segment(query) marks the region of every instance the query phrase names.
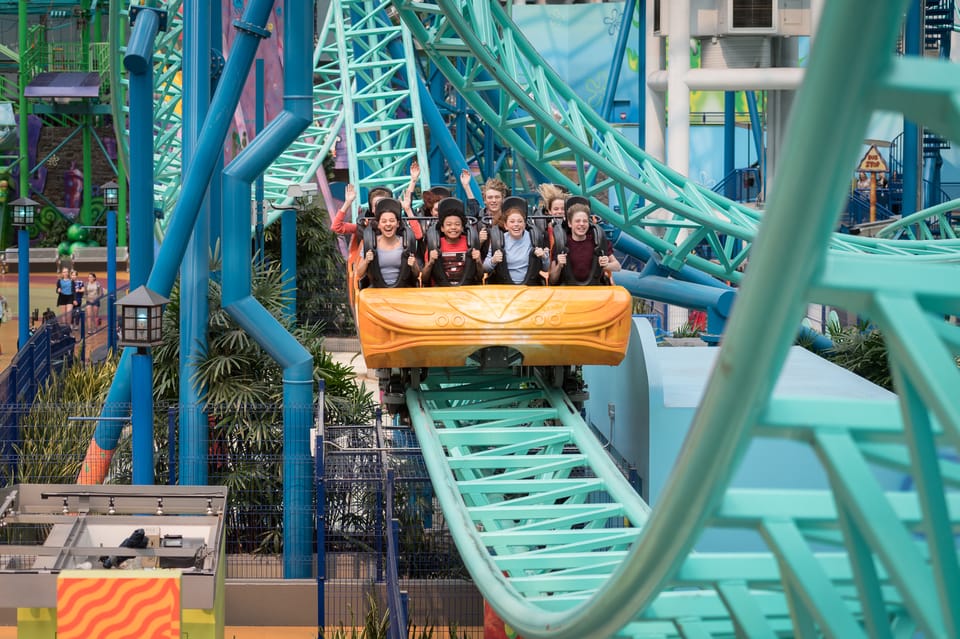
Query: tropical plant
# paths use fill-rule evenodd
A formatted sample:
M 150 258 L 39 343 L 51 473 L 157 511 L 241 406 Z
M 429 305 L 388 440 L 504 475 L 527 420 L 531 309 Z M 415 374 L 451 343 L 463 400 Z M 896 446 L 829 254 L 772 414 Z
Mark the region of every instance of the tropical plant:
M 209 288 L 208 346 L 198 359 L 195 383 L 206 386 L 210 427 L 209 482 L 229 486 L 228 551 L 279 552 L 282 535 L 282 370 L 220 307 L 220 284 L 212 279 Z M 21 422 L 22 439 L 14 450 L 21 459 L 15 471 L 7 471 L 9 482 L 75 482 L 95 425 L 93 421 L 71 422 L 67 417 L 99 415 L 117 365 L 113 359 L 104 365 L 92 367 L 75 366 L 49 382 Z M 314 381 L 325 381 L 325 414 L 328 420 L 350 423 L 368 422 L 375 408 L 372 394 L 356 381 L 353 369 L 336 362 L 324 349 L 319 325 L 295 326 L 284 318 L 285 300 L 278 266 L 255 270 L 252 281 L 253 294 L 314 356 Z M 179 288 L 175 286 L 164 314 L 164 342 L 154 350 L 155 449 L 172 453 L 167 441 L 166 404 L 174 405 L 179 396 Z M 128 438 L 120 439 L 111 472 L 112 481 L 129 482 L 131 474 Z M 156 456 L 156 477 L 167 477 L 170 454 Z M 77 397 L 90 403 L 77 405 Z
M 674 338 L 691 338 L 700 337 L 701 331 L 698 326 L 688 321 L 683 324 L 674 330 L 673 335 Z
M 889 390 L 893 390 L 892 378 L 887 355 L 887 348 L 880 330 L 866 322 L 862 321 L 853 326 L 841 327 L 838 320 L 832 319 L 827 325 L 828 332 L 833 342 L 833 347 L 827 350 L 824 354 L 830 361 L 872 382 Z
M 282 369 L 249 334 L 233 321 L 221 306 L 221 284 L 211 278 L 208 297 L 209 313 L 206 350 L 197 360 L 194 384 L 205 389 L 207 403 L 213 408 L 213 414 L 219 418 L 224 411 L 234 412 L 243 407 L 277 406 L 282 403 Z M 372 394 L 358 381 L 352 368 L 337 362 L 324 348 L 324 338 L 320 324 L 295 325 L 285 314 L 287 299 L 283 289 L 283 281 L 278 262 L 254 268 L 251 282 L 252 294 L 270 314 L 303 345 L 313 358 L 315 381 L 325 383 L 325 412 L 328 420 L 337 423 L 364 423 L 373 416 L 374 405 Z M 157 400 L 176 401 L 179 396 L 179 358 L 180 336 L 179 324 L 180 290 L 178 285 L 173 288 L 164 313 L 163 343 L 154 349 L 154 389 Z
M 350 610 L 351 618 L 350 624 L 332 628 L 325 629 L 322 636 L 332 639 L 386 639 L 390 636 L 389 609 L 384 609 L 381 613 L 381 604 L 376 597 L 367 592 L 367 610 L 362 626 L 358 626 L 354 611 Z M 434 639 L 435 627 L 430 625 L 418 629 L 416 625 L 409 624 L 407 630 L 407 639 Z M 456 623 L 447 624 L 447 639 L 467 639 L 467 632 L 461 633 Z
M 209 312 L 206 348 L 196 363 L 194 384 L 206 390 L 209 437 L 208 477 L 211 483 L 229 487 L 228 552 L 279 553 L 282 547 L 283 370 L 248 333 L 233 321 L 221 305 L 221 284 L 211 277 L 208 296 Z M 356 379 L 353 369 L 335 361 L 323 346 L 324 338 L 319 324 L 295 325 L 285 314 L 287 300 L 279 264 L 275 262 L 254 267 L 251 283 L 252 294 L 277 321 L 296 338 L 313 357 L 314 381 L 325 383 L 324 410 L 326 420 L 338 423 L 364 423 L 372 418 L 374 407 L 373 395 Z M 164 313 L 163 343 L 155 348 L 155 393 L 159 401 L 175 401 L 179 394 L 179 327 L 180 289 L 175 285 Z M 157 432 L 157 446 L 165 445 L 164 432 Z
M 326 335 L 354 335 L 355 330 L 347 293 L 345 261 L 337 237 L 331 230 L 328 212 L 323 208 L 314 206 L 298 214 L 296 227 L 297 259 L 297 315 L 300 322 L 306 324 L 321 324 Z M 280 263 L 280 241 L 279 224 L 274 224 L 265 230 L 265 254 L 268 262 Z
M 13 468 L 2 468 L 5 483 L 75 483 L 96 424 L 93 420 L 77 420 L 76 417 L 92 417 L 99 414 L 115 372 L 117 359 L 113 356 L 100 365 L 74 365 L 52 375 L 38 392 L 35 401 L 19 419 L 19 440 L 12 445 L 18 461 Z

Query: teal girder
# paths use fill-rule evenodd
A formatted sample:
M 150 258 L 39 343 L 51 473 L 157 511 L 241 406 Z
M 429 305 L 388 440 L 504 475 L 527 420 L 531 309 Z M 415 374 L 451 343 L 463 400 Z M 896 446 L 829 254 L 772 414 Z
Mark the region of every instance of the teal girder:
M 926 240 L 947 239 L 957 239 L 960 234 L 960 199 L 955 199 L 936 205 L 932 206 L 887 224 L 877 233 L 877 237 L 897 239 Z
M 428 3 L 395 0 L 399 14 L 423 50 L 482 119 L 495 128 L 506 144 L 555 182 L 587 196 L 605 196 L 612 188 L 621 207 L 616 211 L 594 197 L 594 212 L 658 252 L 668 268 L 678 268 L 686 263 L 722 279 L 737 281 L 762 217 L 758 211 L 730 201 L 669 169 L 627 140 L 584 103 L 541 58 L 496 2 L 443 0 Z M 837 234 L 829 240 L 832 250 L 860 253 L 895 254 L 952 253 L 960 249 L 960 244 L 890 242 Z M 698 256 L 691 251 L 702 241 L 708 242 L 717 256 L 717 264 Z M 576 167 L 574 179 L 555 167 L 560 162 Z
M 343 123 L 343 94 L 341 88 L 341 71 L 339 61 L 337 33 L 335 26 L 335 12 L 331 10 L 327 14 L 313 54 L 313 71 L 314 85 L 313 120 L 297 140 L 285 150 L 264 174 L 264 199 L 278 206 L 289 206 L 293 200 L 287 194 L 287 186 L 315 180 L 318 171 L 322 171 L 323 162 L 334 146 Z M 280 212 L 268 209 L 266 220 L 268 224 L 279 218 Z
M 336 14 L 343 108 L 347 139 L 349 176 L 361 195 L 376 187 L 384 187 L 395 193 L 409 183 L 409 168 L 412 161 L 417 160 L 421 168 L 420 182 L 427 187 L 430 183 L 424 132 L 416 81 L 417 71 L 410 32 L 391 19 L 387 10 L 390 6 L 389 0 L 334 0 L 329 11 Z
M 264 199 L 279 207 L 289 205 L 292 199 L 287 196 L 287 186 L 312 180 L 333 146 L 343 123 L 341 81 L 333 13 L 329 11 L 313 53 L 314 75 L 314 119 L 294 144 L 290 145 L 264 174 Z M 180 111 L 182 93 L 181 78 L 182 50 L 180 44 L 182 32 L 182 0 L 169 0 L 159 4 L 168 14 L 168 30 L 158 33 L 154 72 L 156 95 L 163 96 L 155 105 L 155 204 L 163 213 L 156 226 L 157 237 L 162 237 L 182 185 L 180 132 L 182 123 Z M 127 108 L 126 101 L 128 77 L 122 71 L 123 37 L 128 31 L 128 13 L 116 3 L 110 3 L 110 49 L 117 52 L 111 67 L 111 86 L 118 87 L 111 99 L 121 161 L 128 167 Z M 280 214 L 267 207 L 266 220 L 271 224 Z
M 763 637 L 824 635 L 838 637 L 960 636 L 960 574 L 956 536 L 960 528 L 960 368 L 960 327 L 943 318 L 960 315 L 960 245 L 955 240 L 901 241 L 841 237 L 833 233 L 872 110 L 897 110 L 952 140 L 960 141 L 960 73 L 955 65 L 934 60 L 897 58 L 892 54 L 906 2 L 827 2 L 802 89 L 797 96 L 777 184 L 763 217 L 690 183 L 631 146 L 584 106 L 545 66 L 498 6 L 485 0 L 440 0 L 428 3 L 396 0 L 395 7 L 419 44 L 463 96 L 516 150 L 555 180 L 594 196 L 613 188 L 624 208 L 618 213 L 593 200 L 602 217 L 654 248 L 672 267 L 686 264 L 731 280 L 749 250 L 750 262 L 710 380 L 666 489 L 651 512 L 625 484 L 566 398 L 534 378 L 476 371 L 431 371 L 425 382 L 407 392 L 407 403 L 435 489 L 461 555 L 487 602 L 523 637 Z M 808 302 L 841 307 L 869 319 L 886 337 L 897 398 L 871 401 L 821 397 L 773 398 L 772 391 Z M 830 490 L 732 489 L 729 483 L 749 445 L 757 438 L 782 438 L 804 443 L 815 452 L 829 478 Z M 691 552 L 703 530 L 717 527 L 751 530 L 766 543 L 767 553 L 706 555 Z M 889 493 L 877 479 L 877 467 L 904 473 L 903 490 Z M 690 250 L 704 239 L 721 255 L 718 265 L 697 258 Z M 549 165 L 552 160 L 575 162 L 579 186 Z M 528 130 L 535 145 L 524 145 L 519 128 Z M 481 69 L 494 79 L 478 83 Z

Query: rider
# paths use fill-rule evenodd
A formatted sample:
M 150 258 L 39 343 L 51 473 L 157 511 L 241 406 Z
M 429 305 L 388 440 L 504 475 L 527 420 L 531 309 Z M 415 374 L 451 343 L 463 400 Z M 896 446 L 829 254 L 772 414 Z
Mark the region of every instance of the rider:
M 520 197 L 512 196 L 505 199 L 503 203 L 503 215 L 506 232 L 496 226 L 492 226 L 490 230 L 491 251 L 484 261 L 484 271 L 489 274 L 487 282 L 497 284 L 538 285 L 543 283 L 543 276 L 549 268 L 549 249 L 544 248 L 544 236 L 536 226 L 527 224 L 527 201 Z
M 409 229 L 402 224 L 402 203 L 392 198 L 383 198 L 378 201 L 376 208 L 376 231 L 371 224 L 365 231 L 363 256 L 359 259 L 355 269 L 355 275 L 358 281 L 367 276 L 371 286 L 381 288 L 412 287 L 416 285 L 420 272 L 420 267 L 416 257 L 416 241 Z
M 621 265 L 612 253 L 612 248 L 602 230 L 590 220 L 591 211 L 589 199 L 579 196 L 572 196 L 566 200 L 565 223 L 555 227 L 555 256 L 550 270 L 549 281 L 553 284 L 560 283 L 578 285 L 602 285 L 611 283 L 610 274 L 621 269 Z
M 479 241 L 475 229 L 468 226 L 463 201 L 450 196 L 437 203 L 438 221 L 427 234 L 428 247 L 423 272 L 430 275 L 430 280 L 433 286 L 455 286 L 475 284 L 479 283 L 478 274 L 483 267 L 478 247 Z

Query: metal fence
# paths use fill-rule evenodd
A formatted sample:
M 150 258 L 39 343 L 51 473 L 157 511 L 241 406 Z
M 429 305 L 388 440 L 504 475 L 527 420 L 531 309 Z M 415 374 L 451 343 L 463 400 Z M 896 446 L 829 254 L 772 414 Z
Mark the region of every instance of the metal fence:
M 392 426 L 379 420 L 373 425 L 326 426 L 322 443 L 325 451 L 319 487 L 325 503 L 324 549 L 326 555 L 324 581 L 334 603 L 323 614 L 328 629 L 351 626 L 389 607 L 390 554 L 387 546 L 391 529 L 388 511 L 399 524 L 395 540 L 398 587 L 409 594 L 406 606 L 408 623 L 419 628 L 456 628 L 456 637 L 482 637 L 483 605 L 451 538 L 436 499 L 413 432 L 407 427 Z
M 373 619 L 382 620 L 393 596 L 406 592 L 403 604 L 409 626 L 421 629 L 435 629 L 435 636 L 448 636 L 448 629 L 455 629 L 457 637 L 482 637 L 483 603 L 466 572 L 437 503 L 413 433 L 409 429 L 380 424 L 326 426 L 317 441 L 324 454 L 315 468 L 320 472 L 309 479 L 322 506 L 313 521 L 323 521 L 309 560 L 320 590 L 318 615 L 331 637 L 339 627 L 349 632 Z M 206 457 L 209 484 L 229 487 L 227 517 L 227 578 L 247 580 L 283 578 L 283 409 L 272 406 L 208 407 Z M 97 404 L 44 402 L 36 405 L 12 404 L 3 408 L 18 421 L 17 439 L 6 443 L 16 461 L 0 467 L 0 486 L 12 483 L 75 483 L 101 411 Z M 154 408 L 155 482 L 174 483 L 177 479 L 177 452 L 180 447 L 180 414 L 196 410 L 186 406 L 158 404 Z M 107 482 L 130 484 L 132 473 L 129 421 L 130 405 L 112 407 L 111 414 L 124 416 L 116 426 L 121 433 Z M 394 540 L 396 553 L 389 553 L 390 512 L 399 523 Z M 396 581 L 390 579 L 390 565 L 396 566 Z

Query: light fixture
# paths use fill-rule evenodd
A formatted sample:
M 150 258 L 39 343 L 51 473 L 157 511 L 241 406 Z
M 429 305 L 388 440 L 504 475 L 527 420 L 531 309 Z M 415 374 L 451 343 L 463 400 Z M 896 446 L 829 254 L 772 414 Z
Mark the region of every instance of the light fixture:
M 119 187 L 117 183 L 113 181 L 102 184 L 101 189 L 104 205 L 107 208 L 112 209 L 116 208 L 119 202 Z
M 21 197 L 10 203 L 12 214 L 12 222 L 15 227 L 20 228 L 24 228 L 33 224 L 38 203 L 28 198 Z
M 145 348 L 158 345 L 162 342 L 162 317 L 163 307 L 169 300 L 145 287 L 141 286 L 116 302 L 120 320 L 120 333 L 118 341 L 119 346 L 130 346 L 140 348 Z

